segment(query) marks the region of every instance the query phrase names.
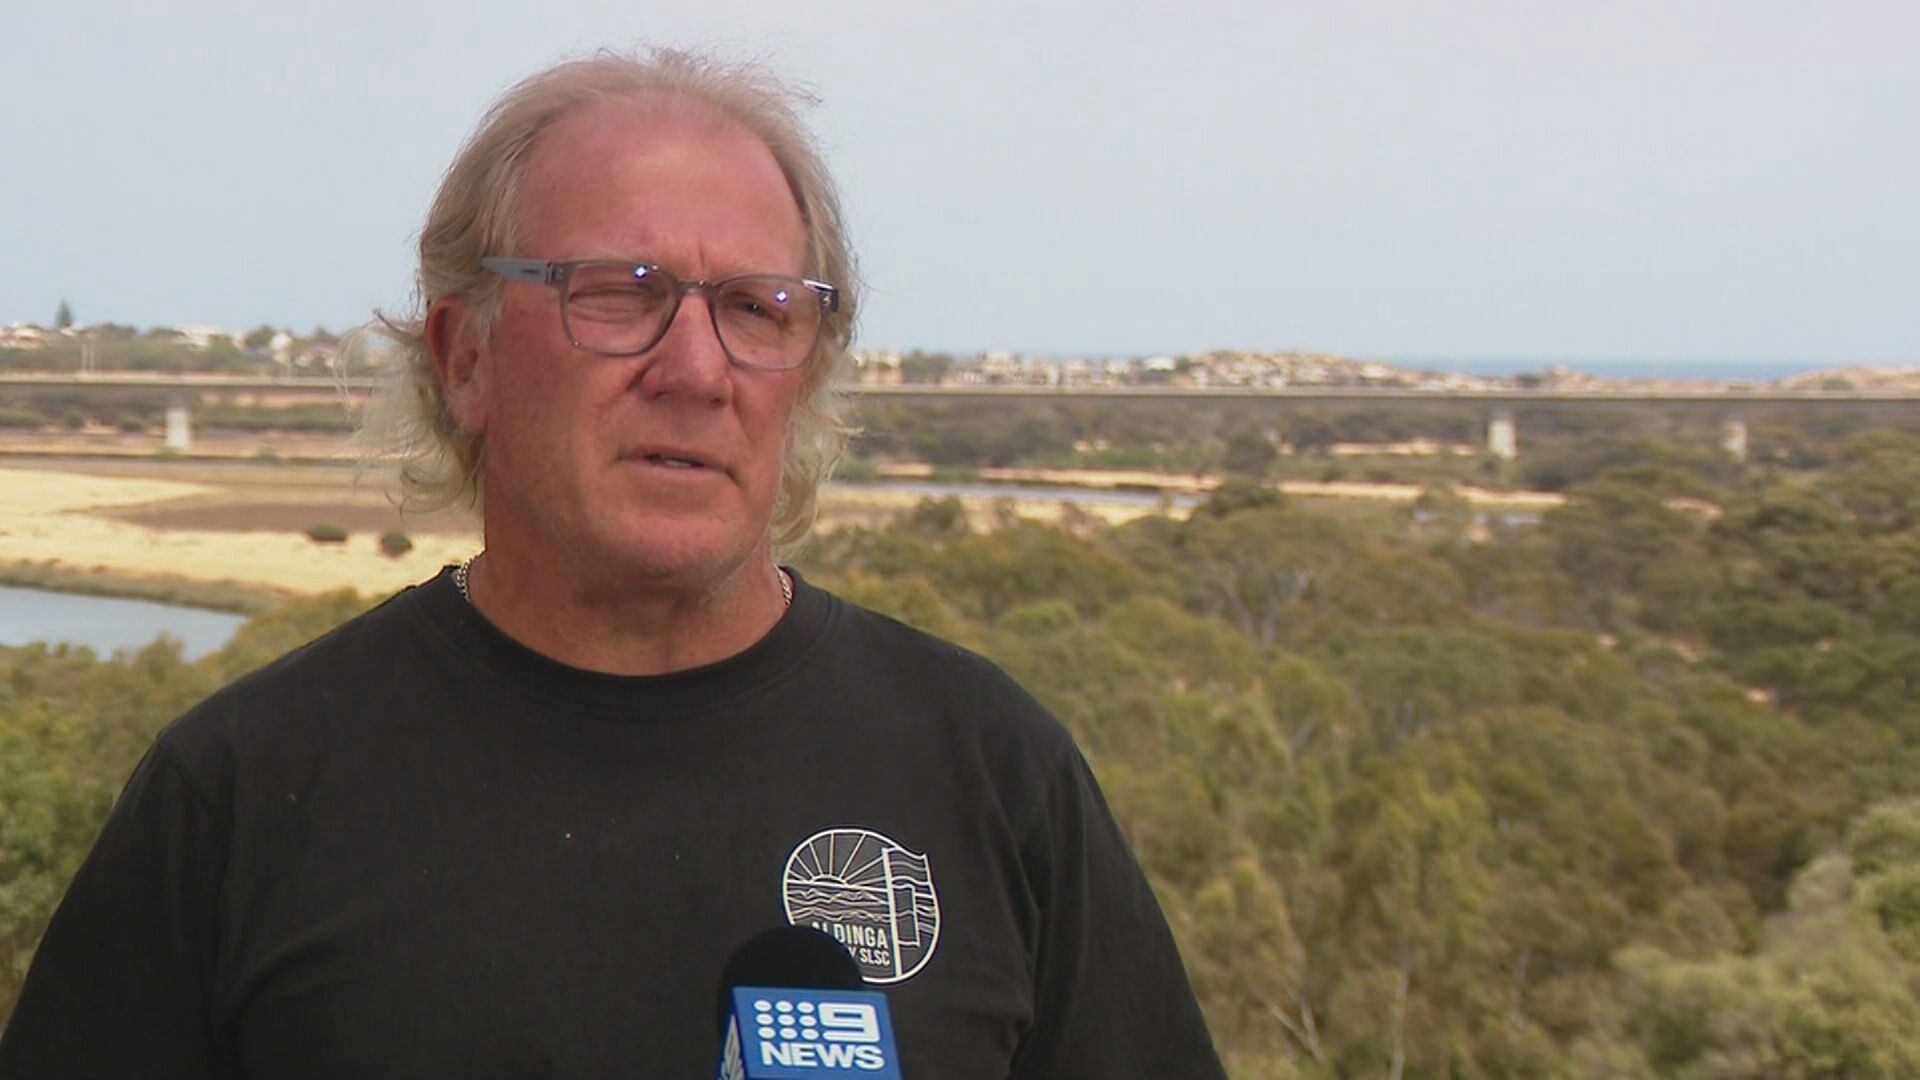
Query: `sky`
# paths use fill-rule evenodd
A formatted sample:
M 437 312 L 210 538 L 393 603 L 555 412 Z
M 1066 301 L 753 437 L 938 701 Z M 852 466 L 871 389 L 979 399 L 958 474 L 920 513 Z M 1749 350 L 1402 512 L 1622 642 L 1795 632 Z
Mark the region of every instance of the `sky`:
M 80 322 L 343 328 L 411 302 L 411 247 L 440 173 L 495 95 L 550 62 L 605 47 L 672 45 L 761 60 L 820 99 L 807 116 L 839 181 L 866 292 L 859 346 L 1091 356 L 1294 349 L 1399 359 L 1509 358 L 1920 365 L 1920 3 L 1886 2 L 1573 2 L 1103 3 L 860 0 L 683 4 L 584 1 L 75 2 L 8 6 L 0 107 L 0 319 L 48 324 L 63 299 Z

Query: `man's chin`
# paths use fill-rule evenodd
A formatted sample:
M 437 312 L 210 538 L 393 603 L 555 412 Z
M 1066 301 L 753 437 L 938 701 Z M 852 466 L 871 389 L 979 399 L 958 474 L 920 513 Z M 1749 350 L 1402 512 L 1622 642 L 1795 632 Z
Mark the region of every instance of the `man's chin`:
M 758 545 L 742 537 L 737 528 L 726 528 L 715 522 L 679 522 L 655 520 L 647 528 L 625 535 L 606 552 L 612 576 L 640 583 L 694 588 L 718 586 L 734 576 L 749 560 Z

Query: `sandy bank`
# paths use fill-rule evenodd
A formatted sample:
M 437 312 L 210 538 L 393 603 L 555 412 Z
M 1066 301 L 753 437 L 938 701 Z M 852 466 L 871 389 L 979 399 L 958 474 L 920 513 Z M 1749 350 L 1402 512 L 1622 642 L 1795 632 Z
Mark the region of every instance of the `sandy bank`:
M 219 489 L 203 484 L 144 478 L 102 476 L 0 466 L 0 562 L 37 564 L 73 571 L 139 576 L 164 575 L 208 583 L 227 582 L 307 594 L 345 587 L 368 593 L 384 593 L 429 576 L 447 562 L 462 559 L 477 546 L 473 537 L 449 535 L 415 537 L 415 549 L 398 559 L 380 554 L 372 532 L 351 535 L 344 544 L 316 544 L 297 532 L 151 528 L 117 519 L 111 515 L 129 508 L 215 497 Z

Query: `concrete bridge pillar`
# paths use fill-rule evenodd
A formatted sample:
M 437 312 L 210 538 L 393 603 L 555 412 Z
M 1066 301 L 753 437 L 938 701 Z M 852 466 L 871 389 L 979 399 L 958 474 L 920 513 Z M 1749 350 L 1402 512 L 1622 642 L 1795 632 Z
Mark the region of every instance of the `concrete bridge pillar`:
M 165 413 L 165 430 L 164 445 L 166 449 L 182 452 L 189 451 L 192 439 L 189 404 L 184 397 L 176 396 L 169 401 Z
M 1748 460 L 1749 446 L 1749 436 L 1748 427 L 1744 418 L 1734 417 L 1724 421 L 1722 446 L 1731 459 L 1737 463 L 1743 464 Z
M 1509 408 L 1495 408 L 1489 421 L 1487 451 L 1502 460 L 1511 461 L 1517 457 L 1517 441 L 1515 413 Z

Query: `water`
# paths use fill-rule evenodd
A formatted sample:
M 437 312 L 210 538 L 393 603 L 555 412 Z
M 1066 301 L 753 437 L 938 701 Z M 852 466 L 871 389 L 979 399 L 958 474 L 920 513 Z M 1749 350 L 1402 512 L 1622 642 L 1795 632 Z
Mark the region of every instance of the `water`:
M 38 641 L 88 646 L 103 656 L 119 650 L 138 650 L 164 634 L 182 642 L 185 658 L 196 659 L 218 649 L 229 640 L 246 616 L 139 600 L 69 594 L 0 586 L 0 646 L 16 646 Z

